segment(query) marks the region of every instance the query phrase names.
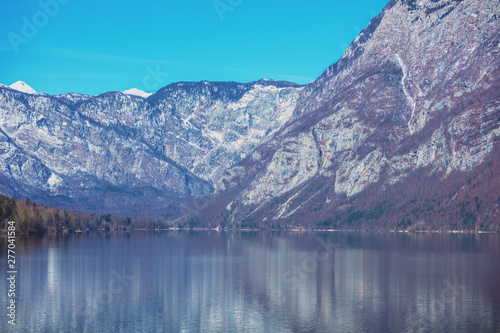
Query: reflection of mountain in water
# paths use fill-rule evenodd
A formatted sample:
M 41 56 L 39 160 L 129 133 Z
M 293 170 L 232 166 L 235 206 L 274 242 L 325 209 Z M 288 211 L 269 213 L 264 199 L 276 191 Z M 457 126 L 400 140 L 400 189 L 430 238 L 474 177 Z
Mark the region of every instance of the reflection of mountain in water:
M 21 239 L 18 244 L 23 257 L 20 268 L 24 274 L 19 281 L 19 324 L 31 331 L 199 331 L 216 332 L 238 330 L 280 332 L 334 331 L 399 331 L 451 327 L 455 330 L 490 331 L 500 323 L 498 303 L 500 270 L 496 262 L 500 241 L 496 235 L 478 238 L 468 235 L 415 235 L 330 233 L 331 254 L 318 256 L 316 250 L 328 239 L 326 234 L 264 233 L 170 233 L 162 234 L 100 235 L 95 233 L 86 235 L 47 236 L 37 243 L 33 238 L 27 244 Z M 6 287 L 5 281 L 0 281 L 0 287 Z

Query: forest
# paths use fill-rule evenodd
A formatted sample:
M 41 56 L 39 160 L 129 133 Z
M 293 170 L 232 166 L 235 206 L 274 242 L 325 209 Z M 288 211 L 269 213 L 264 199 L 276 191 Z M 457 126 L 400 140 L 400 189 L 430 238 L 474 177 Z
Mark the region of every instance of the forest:
M 95 231 L 99 230 L 103 231 L 120 230 L 145 229 L 163 229 L 168 228 L 167 222 L 151 218 L 143 217 L 137 218 L 112 216 L 109 214 L 92 214 L 75 212 L 39 204 L 27 198 L 24 200 L 14 199 L 0 194 L 0 230 L 6 230 L 8 221 L 16 221 L 16 232 L 21 233 L 69 232 Z
M 24 199 L 14 199 L 0 194 L 0 230 L 6 230 L 8 221 L 15 221 L 17 233 L 73 232 L 94 231 L 192 229 L 220 228 L 230 230 L 331 230 L 406 231 L 410 232 L 435 231 L 500 232 L 500 169 L 496 167 L 499 162 L 496 154 L 479 167 L 468 172 L 458 172 L 450 174 L 444 184 L 437 176 L 429 177 L 428 170 L 420 169 L 413 173 L 411 178 L 382 192 L 374 185 L 355 197 L 338 199 L 325 209 L 325 201 L 310 201 L 303 211 L 292 218 L 281 220 L 266 219 L 266 209 L 260 213 L 229 224 L 229 218 L 219 213 L 222 211 L 227 214 L 225 207 L 218 207 L 217 202 L 207 198 L 198 200 L 202 203 L 194 206 L 191 212 L 168 208 L 160 219 L 148 217 L 123 217 L 106 214 L 96 214 L 77 212 L 36 203 L 28 198 Z M 318 189 L 311 185 L 308 191 L 302 191 L 306 197 Z M 279 206 L 280 202 L 278 198 L 271 205 Z

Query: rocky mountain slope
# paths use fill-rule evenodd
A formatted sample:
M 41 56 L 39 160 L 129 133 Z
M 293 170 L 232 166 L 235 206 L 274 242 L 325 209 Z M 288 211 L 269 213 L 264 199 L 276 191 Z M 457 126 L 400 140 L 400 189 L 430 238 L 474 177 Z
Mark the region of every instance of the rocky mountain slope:
M 0 87 L 0 191 L 8 196 L 27 197 L 42 202 L 85 211 L 109 212 L 113 214 L 162 216 L 181 209 L 188 200 L 213 193 L 212 183 L 219 173 L 238 162 L 256 146 L 272 136 L 292 115 L 301 87 L 292 83 L 263 80 L 246 84 L 227 82 L 178 83 L 167 86 L 148 98 L 113 91 L 95 97 L 72 93 L 58 96 L 25 93 L 6 86 Z
M 151 96 L 114 92 L 92 97 L 73 93 L 57 96 L 22 92 L 0 85 L 0 192 L 9 196 L 26 197 L 61 207 L 114 214 L 162 216 L 172 223 L 204 226 L 255 227 L 267 226 L 277 228 L 298 224 L 316 228 L 395 229 L 423 229 L 427 228 L 500 230 L 500 175 L 499 164 L 500 108 L 499 31 L 500 1 L 494 0 L 391 0 L 386 7 L 353 42 L 339 61 L 331 66 L 316 80 L 305 86 L 267 80 L 244 84 L 231 82 L 183 82 L 171 84 Z
M 461 1 L 433 0 L 422 1 L 392 0 L 349 47 L 342 58 L 323 73 L 319 79 L 303 88 L 292 122 L 279 131 L 273 139 L 259 147 L 246 159 L 224 173 L 216 187 L 218 194 L 215 200 L 202 209 L 203 223 L 249 226 L 268 224 L 272 226 L 297 223 L 327 228 L 369 228 L 374 225 L 384 228 L 406 227 L 425 224 L 438 225 L 442 228 L 492 226 L 500 228 L 500 191 L 490 184 L 498 184 L 498 145 L 500 133 L 500 113 L 499 28 L 500 2 L 496 0 L 465 0 Z M 484 177 L 482 182 L 469 189 L 472 180 Z M 202 222 L 195 217 L 191 223 Z

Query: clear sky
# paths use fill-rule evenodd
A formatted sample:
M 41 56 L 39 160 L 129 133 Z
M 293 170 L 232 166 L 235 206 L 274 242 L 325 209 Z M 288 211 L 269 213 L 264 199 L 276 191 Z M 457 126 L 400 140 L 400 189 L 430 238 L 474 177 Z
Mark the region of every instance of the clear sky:
M 230 81 L 247 82 L 265 78 L 307 83 L 318 77 L 324 69 L 339 59 L 349 44 L 369 22 L 371 18 L 380 12 L 389 0 L 355 0 L 347 1 L 327 0 L 307 1 L 285 0 L 174 0 L 153 1 L 144 0 L 2 0 L 0 6 L 0 83 L 9 85 L 18 80 L 24 81 L 38 91 L 53 94 L 76 92 L 94 95 L 108 91 L 120 91 L 135 87 L 151 93 L 170 83 L 180 81 Z

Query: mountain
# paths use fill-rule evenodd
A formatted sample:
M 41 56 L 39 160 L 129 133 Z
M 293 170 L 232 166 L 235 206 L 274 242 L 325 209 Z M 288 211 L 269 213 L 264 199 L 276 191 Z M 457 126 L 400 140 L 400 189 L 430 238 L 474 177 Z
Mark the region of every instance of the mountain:
M 146 98 L 152 95 L 152 93 L 147 93 L 141 90 L 134 88 L 133 88 L 123 91 L 123 93 L 129 95 L 133 95 L 141 97 Z
M 302 87 L 292 83 L 264 80 L 245 84 L 230 82 L 182 82 L 169 85 L 147 99 L 112 91 L 95 97 L 73 93 L 56 96 L 41 94 L 34 95 L 0 86 L 0 193 L 21 198 L 28 197 L 39 202 L 83 211 L 135 216 L 164 216 L 180 212 L 186 203 L 213 192 L 213 183 L 220 173 L 236 163 L 258 145 L 272 136 L 291 116 Z
M 349 47 L 341 59 L 303 89 L 291 121 L 270 140 L 257 148 L 244 160 L 224 172 L 215 185 L 217 195 L 190 220 L 191 225 L 204 224 L 247 227 L 279 226 L 301 224 L 315 228 L 396 229 L 440 228 L 445 229 L 500 229 L 500 191 L 499 152 L 500 118 L 499 26 L 500 4 L 498 0 L 428 1 L 392 0 Z
M 455 229 L 500 230 L 500 168 L 499 139 L 500 133 L 499 28 L 500 4 L 498 0 L 391 0 L 350 45 L 341 59 L 325 70 L 318 79 L 305 86 L 265 79 L 249 83 L 223 82 L 180 82 L 170 84 L 147 98 L 119 92 L 90 96 L 73 93 L 56 96 L 25 93 L 0 85 L 0 193 L 16 197 L 29 197 L 39 202 L 76 210 L 120 215 L 161 217 L 177 225 L 255 228 L 287 228 L 294 225 L 325 229 Z
M 29 94 L 37 94 L 37 92 L 23 81 L 17 81 L 9 86 L 10 88 L 18 91 L 21 92 Z

